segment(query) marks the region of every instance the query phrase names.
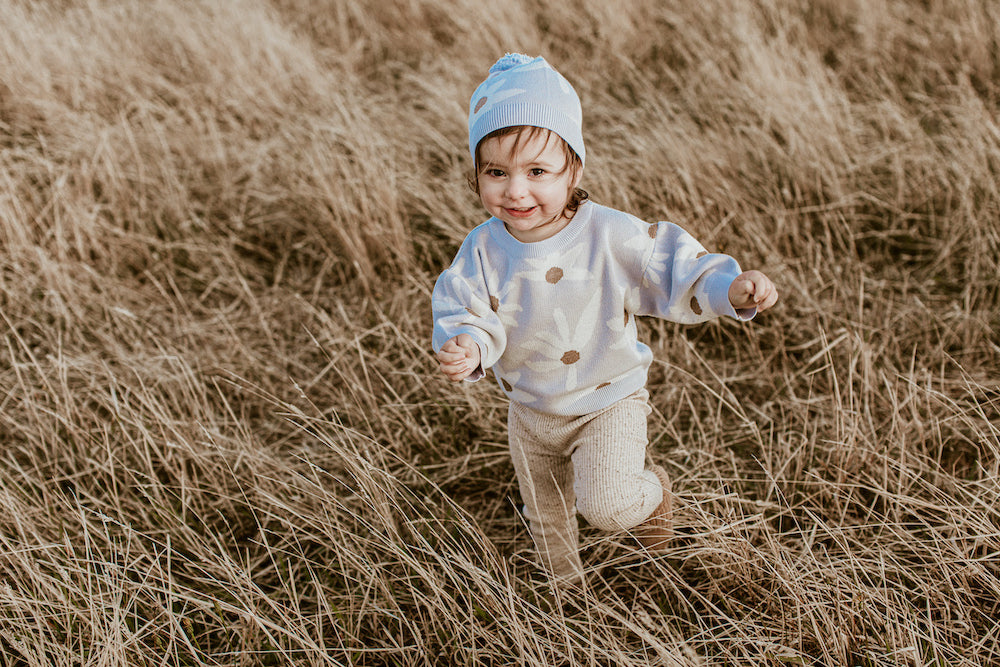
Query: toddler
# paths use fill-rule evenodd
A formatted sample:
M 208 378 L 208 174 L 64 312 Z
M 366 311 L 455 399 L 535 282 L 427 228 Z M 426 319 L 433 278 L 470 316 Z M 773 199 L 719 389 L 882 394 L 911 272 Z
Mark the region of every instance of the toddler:
M 508 416 L 509 445 L 529 528 L 542 564 L 559 581 L 578 583 L 584 576 L 578 550 L 577 512 L 599 530 L 630 531 L 649 552 L 663 551 L 671 532 L 671 493 L 666 470 L 646 460 L 648 395 L 645 386 L 652 351 L 637 339 L 636 316 L 649 315 L 692 324 L 724 315 L 747 321 L 776 303 L 775 285 L 761 271 L 742 271 L 733 257 L 709 253 L 682 228 L 667 222 L 653 224 L 593 202 L 579 187 L 586 159 L 580 102 L 571 84 L 543 59 L 510 53 L 496 62 L 469 102 L 469 149 L 475 166 L 470 182 L 491 218 L 468 233 L 452 265 L 438 277 L 433 293 L 433 344 L 442 373 L 452 381 L 477 381 L 490 369 L 510 402 Z

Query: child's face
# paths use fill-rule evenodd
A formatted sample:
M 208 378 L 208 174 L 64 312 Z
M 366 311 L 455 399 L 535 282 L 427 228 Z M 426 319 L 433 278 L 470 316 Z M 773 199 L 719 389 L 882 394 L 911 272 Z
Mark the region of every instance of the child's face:
M 519 241 L 527 243 L 547 239 L 565 227 L 569 220 L 565 215 L 565 207 L 574 188 L 579 184 L 583 169 L 567 169 L 565 152 L 558 136 L 550 131 L 521 136 L 520 146 L 516 146 L 519 136 L 515 134 L 488 138 L 479 147 L 481 170 L 477 176 L 481 201 L 489 213 L 504 222 L 508 231 Z

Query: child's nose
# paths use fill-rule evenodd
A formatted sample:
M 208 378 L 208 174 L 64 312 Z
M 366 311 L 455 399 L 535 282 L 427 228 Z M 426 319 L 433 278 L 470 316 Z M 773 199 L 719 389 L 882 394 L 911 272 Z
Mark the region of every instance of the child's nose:
M 509 179 L 507 185 L 507 194 L 509 198 L 515 199 L 523 197 L 527 194 L 527 184 L 526 180 L 518 176 L 514 176 Z

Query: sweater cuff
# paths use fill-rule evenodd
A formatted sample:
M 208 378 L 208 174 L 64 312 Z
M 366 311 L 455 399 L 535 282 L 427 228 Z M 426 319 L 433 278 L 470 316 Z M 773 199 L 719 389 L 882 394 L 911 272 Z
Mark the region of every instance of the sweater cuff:
M 747 321 L 753 319 L 757 313 L 757 307 L 736 310 L 728 297 L 730 287 L 739 274 L 731 274 L 727 272 L 712 275 L 707 279 L 705 287 L 709 300 L 710 306 L 717 315 L 726 315 L 741 321 Z
M 464 381 L 469 382 L 476 382 L 485 377 L 486 373 L 483 363 L 485 359 L 485 354 L 484 345 L 477 339 L 473 336 L 475 342 L 480 352 L 480 364 L 470 375 L 466 377 Z

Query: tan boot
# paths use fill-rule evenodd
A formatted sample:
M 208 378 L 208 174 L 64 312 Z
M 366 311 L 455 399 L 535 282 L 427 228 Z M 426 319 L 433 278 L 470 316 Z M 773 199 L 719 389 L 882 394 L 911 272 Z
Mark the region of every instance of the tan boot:
M 643 547 L 651 553 L 660 553 L 666 550 L 669 539 L 673 536 L 672 519 L 672 497 L 670 480 L 665 469 L 658 465 L 650 465 L 650 470 L 654 472 L 660 481 L 663 489 L 663 499 L 653 512 L 648 519 L 634 529 L 633 534 Z

